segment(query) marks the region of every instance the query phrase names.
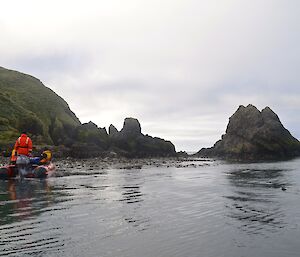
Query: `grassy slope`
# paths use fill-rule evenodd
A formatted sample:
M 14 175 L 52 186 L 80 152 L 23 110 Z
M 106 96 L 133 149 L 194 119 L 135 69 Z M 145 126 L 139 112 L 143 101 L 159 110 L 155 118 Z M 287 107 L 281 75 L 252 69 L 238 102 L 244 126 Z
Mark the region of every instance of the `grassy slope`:
M 20 131 L 24 129 L 36 135 L 35 139 L 41 143 L 58 143 L 62 140 L 61 136 L 65 136 L 71 129 L 80 125 L 80 122 L 73 112 L 69 108 L 68 104 L 60 97 L 51 90 L 43 85 L 39 80 L 31 76 L 14 71 L 8 70 L 0 67 L 0 144 L 5 144 L 10 142 L 15 139 L 19 135 Z

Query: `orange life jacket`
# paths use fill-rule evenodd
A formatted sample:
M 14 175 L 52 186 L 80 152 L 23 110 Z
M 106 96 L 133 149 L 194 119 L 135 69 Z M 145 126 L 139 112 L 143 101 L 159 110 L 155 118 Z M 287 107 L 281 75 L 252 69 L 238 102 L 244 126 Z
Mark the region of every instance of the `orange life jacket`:
M 30 138 L 25 134 L 22 134 L 17 140 L 15 144 L 14 149 L 18 155 L 24 155 L 28 156 L 30 152 L 31 154 L 32 148 L 32 142 Z

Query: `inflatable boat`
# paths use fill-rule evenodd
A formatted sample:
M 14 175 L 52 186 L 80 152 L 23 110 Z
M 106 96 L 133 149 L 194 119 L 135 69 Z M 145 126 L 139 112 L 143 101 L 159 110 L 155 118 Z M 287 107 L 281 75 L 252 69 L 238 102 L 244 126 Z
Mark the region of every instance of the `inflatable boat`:
M 0 168 L 0 179 L 12 179 L 17 177 L 28 178 L 40 178 L 38 179 L 46 178 L 52 175 L 55 171 L 55 166 L 51 161 L 50 163 L 41 165 L 33 164 L 27 164 L 26 167 L 24 165 L 23 167 L 18 165 L 19 164 L 8 165 Z

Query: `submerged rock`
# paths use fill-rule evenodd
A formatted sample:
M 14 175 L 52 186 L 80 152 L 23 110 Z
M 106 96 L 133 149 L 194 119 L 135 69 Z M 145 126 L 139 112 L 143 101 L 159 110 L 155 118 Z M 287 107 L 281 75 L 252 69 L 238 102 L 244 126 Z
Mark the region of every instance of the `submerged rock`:
M 300 155 L 300 144 L 298 140 L 292 136 L 288 130 L 284 128 L 278 116 L 268 107 L 264 108 L 261 112 L 253 105 L 249 105 L 245 107 L 241 105 L 235 113 L 230 117 L 226 132 L 222 137 L 222 139 L 216 142 L 212 148 L 202 148 L 196 155 L 207 157 L 218 157 L 230 159 L 251 160 L 273 159 L 294 157 Z

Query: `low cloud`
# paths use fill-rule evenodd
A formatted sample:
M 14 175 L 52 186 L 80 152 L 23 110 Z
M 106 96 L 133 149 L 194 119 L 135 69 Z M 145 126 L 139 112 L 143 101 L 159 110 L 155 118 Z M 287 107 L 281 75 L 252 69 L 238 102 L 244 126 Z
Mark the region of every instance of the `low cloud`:
M 247 2 L 234 0 L 218 1 L 175 0 L 157 1 L 122 0 L 100 1 L 42 1 L 33 0 L 25 1 L 12 0 L 2 4 L 0 12 L 0 22 L 1 36 L 0 46 L 1 66 L 27 73 L 37 77 L 66 100 L 82 122 L 93 121 L 102 127 L 108 127 L 112 123 L 120 129 L 124 118 L 129 116 L 136 117 L 141 121 L 143 132 L 168 139 L 175 143 L 177 150 L 198 150 L 202 147 L 212 145 L 224 132 L 229 118 L 240 104 L 255 104 L 259 109 L 269 106 L 277 112 L 283 123 L 296 137 L 300 138 L 299 120 L 298 115 L 300 108 L 299 101 L 300 93 L 298 69 L 300 65 L 299 46 L 300 37 L 298 12 L 300 3 L 293 1 L 284 2 L 275 0 L 260 1 L 256 0 Z

